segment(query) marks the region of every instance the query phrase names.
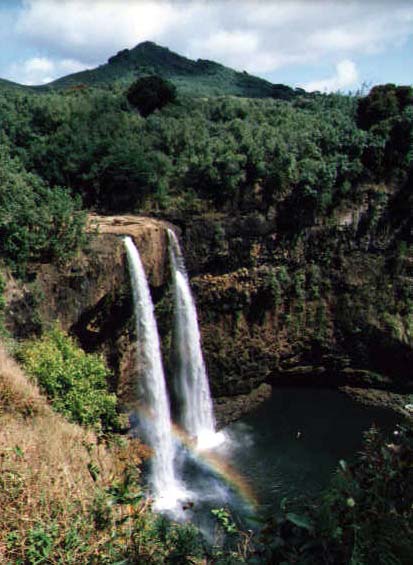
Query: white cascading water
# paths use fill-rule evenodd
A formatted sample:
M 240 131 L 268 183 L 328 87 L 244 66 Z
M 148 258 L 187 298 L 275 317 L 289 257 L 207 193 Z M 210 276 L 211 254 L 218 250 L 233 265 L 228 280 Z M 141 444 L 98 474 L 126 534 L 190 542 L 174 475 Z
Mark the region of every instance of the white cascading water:
M 215 447 L 224 441 L 224 434 L 216 432 L 213 408 L 208 379 L 201 347 L 201 338 L 198 323 L 196 307 L 193 299 L 187 274 L 182 254 L 177 237 L 173 231 L 168 229 L 169 245 L 169 251 L 173 277 L 175 306 L 175 341 L 177 364 L 176 387 L 179 401 L 181 405 L 181 422 L 183 427 L 188 434 L 195 438 L 199 449 L 207 449 Z
M 169 402 L 162 363 L 159 338 L 150 291 L 138 250 L 130 237 L 124 237 L 129 265 L 134 304 L 137 336 L 138 361 L 142 369 L 145 401 L 146 405 L 143 412 L 142 425 L 146 440 L 153 449 L 153 456 L 151 460 L 151 468 L 150 481 L 154 496 L 156 509 L 161 510 L 173 509 L 179 500 L 186 498 L 184 488 L 176 477 L 174 466 L 175 449 L 172 431 Z

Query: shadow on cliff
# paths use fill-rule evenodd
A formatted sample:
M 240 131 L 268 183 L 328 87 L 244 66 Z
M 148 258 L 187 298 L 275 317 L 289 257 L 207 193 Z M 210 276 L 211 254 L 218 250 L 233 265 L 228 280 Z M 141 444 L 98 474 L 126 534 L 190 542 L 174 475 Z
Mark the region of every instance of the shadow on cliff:
M 117 391 L 122 354 L 119 342 L 123 336 L 133 334 L 133 302 L 131 292 L 127 292 L 127 288 L 118 293 L 105 295 L 97 304 L 83 312 L 76 323 L 71 327 L 70 332 L 76 336 L 84 350 L 88 352 L 103 352 L 113 373 L 111 388 Z
M 377 326 L 367 325 L 361 334 L 355 334 L 345 337 L 343 345 L 349 353 L 353 366 L 357 367 L 384 375 L 390 379 L 393 387 L 402 391 L 407 392 L 413 390 L 413 376 L 411 370 L 413 363 L 413 349 L 408 345 L 390 335 L 388 331 L 375 327 Z

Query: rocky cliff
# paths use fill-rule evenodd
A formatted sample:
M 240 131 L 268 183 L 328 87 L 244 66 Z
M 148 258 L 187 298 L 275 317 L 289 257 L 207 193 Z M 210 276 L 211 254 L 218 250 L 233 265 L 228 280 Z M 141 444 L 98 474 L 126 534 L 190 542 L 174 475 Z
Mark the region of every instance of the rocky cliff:
M 268 384 L 347 385 L 410 390 L 413 360 L 409 322 L 411 313 L 399 306 L 398 297 L 411 287 L 411 257 L 378 250 L 379 239 L 371 237 L 365 226 L 368 204 L 361 209 L 342 211 L 328 224 L 315 226 L 291 242 L 277 234 L 274 218 L 256 212 L 236 216 L 217 214 L 176 220 L 176 226 L 166 221 L 136 216 L 89 216 L 89 247 L 64 268 L 49 264 L 32 265 L 27 283 L 22 284 L 9 277 L 6 294 L 9 307 L 6 321 L 9 331 L 18 338 L 28 337 L 58 320 L 62 327 L 77 336 L 85 350 L 104 352 L 113 370 L 112 386 L 125 406 L 136 400 L 135 332 L 128 271 L 122 236 L 132 235 L 140 251 L 155 303 L 167 375 L 172 376 L 172 300 L 169 290 L 170 278 L 166 228 L 171 226 L 180 233 L 193 289 L 196 297 L 207 366 L 219 416 L 226 420 L 237 415 L 266 396 Z M 383 246 L 391 247 L 389 236 Z M 235 404 L 227 399 L 237 397 Z
M 359 206 L 347 209 L 337 209 L 334 215 L 291 237 L 285 228 L 280 230 L 280 218 L 254 211 L 236 215 L 211 215 L 180 222 L 187 260 L 197 298 L 205 352 L 214 395 L 248 393 L 261 383 L 322 385 L 333 386 L 347 385 L 393 389 L 407 392 L 412 389 L 413 348 L 412 324 L 413 258 L 406 226 L 392 227 L 389 223 L 393 196 L 388 194 L 386 203 L 379 210 L 371 205 L 379 196 L 389 192 L 389 188 L 365 186 L 365 196 Z M 402 227 L 405 241 L 399 242 Z

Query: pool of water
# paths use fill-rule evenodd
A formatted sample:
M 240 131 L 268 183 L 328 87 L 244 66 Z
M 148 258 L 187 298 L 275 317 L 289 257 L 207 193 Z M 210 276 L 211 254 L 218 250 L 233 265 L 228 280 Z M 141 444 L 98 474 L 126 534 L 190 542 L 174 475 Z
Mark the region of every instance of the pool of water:
M 211 508 L 227 507 L 239 518 L 253 513 L 265 514 L 276 513 L 282 498 L 300 495 L 315 495 L 327 486 L 332 474 L 341 459 L 351 460 L 362 447 L 363 433 L 374 425 L 391 432 L 399 420 L 398 416 L 389 410 L 361 405 L 338 391 L 289 387 L 274 390 L 272 396 L 254 411 L 237 422 L 230 425 L 224 430 L 228 438 L 225 444 L 211 452 L 198 454 L 182 449 L 180 456 L 181 472 L 192 498 L 191 519 L 205 531 L 211 528 Z

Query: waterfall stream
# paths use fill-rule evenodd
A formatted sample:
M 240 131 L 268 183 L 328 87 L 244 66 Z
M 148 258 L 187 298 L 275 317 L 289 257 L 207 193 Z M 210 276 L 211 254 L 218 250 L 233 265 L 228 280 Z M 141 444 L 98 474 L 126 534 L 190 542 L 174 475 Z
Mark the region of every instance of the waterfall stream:
M 133 294 L 137 339 L 137 352 L 139 372 L 143 377 L 145 406 L 141 420 L 143 432 L 146 440 L 153 450 L 153 455 L 151 462 L 150 481 L 155 500 L 155 507 L 159 509 L 170 509 L 175 507 L 178 501 L 185 498 L 185 490 L 177 478 L 174 467 L 175 447 L 173 438 L 169 404 L 167 391 L 161 357 L 160 345 L 153 305 L 148 284 L 138 250 L 129 236 L 124 238 L 127 253 Z
M 173 231 L 168 229 L 169 245 L 169 251 L 173 277 L 175 308 L 175 348 L 177 367 L 177 372 L 175 380 L 178 399 L 181 405 L 180 421 L 187 434 L 195 438 L 199 449 L 208 449 L 216 446 L 224 440 L 223 433 L 216 433 L 213 411 L 213 407 L 207 374 L 201 348 L 201 339 L 196 310 L 182 254 L 177 237 Z

